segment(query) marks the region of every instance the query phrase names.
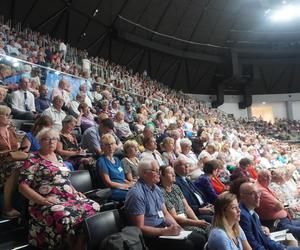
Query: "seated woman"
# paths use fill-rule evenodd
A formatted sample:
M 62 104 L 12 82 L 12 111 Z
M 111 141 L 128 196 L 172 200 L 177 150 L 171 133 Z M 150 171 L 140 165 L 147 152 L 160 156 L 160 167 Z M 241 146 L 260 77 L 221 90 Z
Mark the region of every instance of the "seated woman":
M 124 170 L 125 176 L 128 181 L 131 182 L 133 181 L 136 182 L 139 176 L 138 175 L 138 168 L 139 160 L 137 157 L 138 148 L 138 144 L 136 141 L 132 140 L 127 140 L 123 146 L 125 157 L 121 160 L 121 164 Z
M 203 168 L 204 174 L 199 177 L 195 182 L 196 187 L 200 189 L 200 190 L 204 195 L 209 203 L 214 204 L 216 199 L 217 199 L 218 195 L 213 187 L 211 180 L 211 178 L 216 176 L 217 175 L 218 167 L 218 163 L 215 161 L 209 161 L 205 163 Z
M 188 138 L 184 138 L 180 140 L 181 153 L 178 156 L 186 160 L 189 165 L 189 177 L 193 180 L 195 180 L 203 173 L 199 166 L 197 157 L 193 151 L 191 150 L 192 148 L 192 142 Z
M 100 138 L 101 150 L 103 151 L 103 155 L 98 158 L 96 165 L 97 173 L 98 173 L 99 181 L 101 187 L 112 188 L 112 200 L 124 201 L 127 194 L 128 190 L 132 185 L 129 181 L 125 179 L 124 171 L 118 158 L 113 156 L 116 149 L 116 141 L 114 137 L 110 134 L 105 134 Z
M 176 180 L 174 171 L 173 167 L 169 166 L 160 167 L 161 179 L 161 188 L 165 201 L 166 206 L 169 212 L 180 226 L 182 226 L 184 230 L 194 231 L 205 234 L 205 230 L 210 224 L 204 220 L 199 220 L 195 214 L 192 209 L 188 204 L 182 192 L 178 186 L 174 184 Z
M 60 140 L 57 144 L 57 147 L 55 152 L 61 156 L 66 162 L 65 162 L 68 167 L 72 170 L 80 168 L 81 163 L 84 167 L 88 167 L 88 165 L 93 164 L 93 159 L 88 157 L 84 156 L 86 152 L 80 148 L 75 136 L 72 133 L 72 132 L 76 125 L 77 121 L 73 116 L 69 115 L 62 120 L 62 129 L 60 133 Z
M 29 243 L 40 248 L 58 248 L 65 243 L 69 244 L 70 249 L 84 249 L 84 239 L 83 234 L 74 235 L 80 227 L 81 222 L 87 217 L 94 215 L 100 208 L 99 204 L 93 201 L 88 199 L 82 194 L 76 191 L 70 182 L 70 170 L 64 166 L 62 158 L 54 154 L 59 136 L 56 130 L 45 128 L 40 131 L 36 137 L 40 144 L 39 151 L 32 153 L 21 169 L 19 181 L 19 190 L 29 201 L 29 212 L 30 216 L 29 223 Z
M 44 128 L 52 128 L 53 124 L 53 123 L 52 119 L 48 116 L 41 116 L 35 123 L 32 129 L 32 132 L 28 132 L 24 138 L 23 139 L 21 145 L 22 150 L 26 152 L 32 152 L 36 151 L 40 149 L 40 146 L 36 138 L 35 138 L 38 133 Z
M 210 233 L 208 241 L 208 249 L 211 250 L 251 250 L 251 248 L 242 229 L 239 225 L 240 217 L 240 211 L 238 203 L 235 195 L 228 192 L 225 192 L 219 196 L 215 203 L 215 212 L 212 227 L 214 228 Z
M 81 120 L 80 118 L 81 123 L 80 124 L 82 132 L 82 133 L 88 128 L 96 125 L 93 114 L 90 111 L 90 110 L 89 106 L 85 103 L 80 103 L 78 107 L 78 109 L 81 115 Z
M 172 166 L 174 162 L 177 158 L 176 154 L 175 153 L 175 141 L 174 139 L 170 137 L 165 137 L 167 138 L 164 138 L 161 145 L 163 150 L 162 156 L 162 160 L 164 161 L 166 165 L 170 165 Z
M 2 217 L 9 218 L 15 218 L 21 215 L 17 210 L 12 207 L 12 200 L 14 191 L 17 187 L 18 171 L 19 164 L 16 162 L 9 162 L 7 152 L 18 149 L 18 139 L 16 133 L 14 129 L 11 125 L 11 110 L 8 106 L 0 105 L 0 187 L 3 187 L 4 201 L 2 213 Z

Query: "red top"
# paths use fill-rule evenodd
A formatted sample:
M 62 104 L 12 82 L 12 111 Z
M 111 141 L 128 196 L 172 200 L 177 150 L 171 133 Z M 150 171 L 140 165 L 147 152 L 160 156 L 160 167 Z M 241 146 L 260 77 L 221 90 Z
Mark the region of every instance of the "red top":
M 216 177 L 211 177 L 210 179 L 213 187 L 217 194 L 221 194 L 224 190 L 225 189 L 225 185 L 220 181 L 218 177 L 214 176 Z

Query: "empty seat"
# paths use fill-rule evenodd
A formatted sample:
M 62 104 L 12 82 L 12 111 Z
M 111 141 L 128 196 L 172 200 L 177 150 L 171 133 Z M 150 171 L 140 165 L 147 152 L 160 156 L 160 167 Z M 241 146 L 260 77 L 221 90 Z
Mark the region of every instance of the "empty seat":
M 86 195 L 87 197 L 100 203 L 104 203 L 110 200 L 111 198 L 111 190 L 110 188 L 100 189 L 93 189 L 92 181 L 91 178 L 90 174 L 88 170 L 77 170 L 79 171 L 75 171 L 71 172 L 71 183 L 76 190 Z
M 86 234 L 87 240 L 87 250 L 98 250 L 101 243 L 106 237 L 121 230 L 123 226 L 123 223 L 120 217 L 118 210 L 113 210 L 109 211 L 105 211 L 85 219 L 83 225 L 84 230 Z

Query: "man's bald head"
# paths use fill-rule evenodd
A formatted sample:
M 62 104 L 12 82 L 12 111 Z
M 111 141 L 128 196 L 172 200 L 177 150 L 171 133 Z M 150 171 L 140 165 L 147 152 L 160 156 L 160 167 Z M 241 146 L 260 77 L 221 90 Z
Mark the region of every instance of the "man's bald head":
M 255 208 L 259 207 L 260 201 L 261 192 L 256 186 L 256 185 L 250 182 L 246 182 L 242 184 L 241 185 L 239 190 L 240 202 L 243 204 L 250 210 L 254 210 Z

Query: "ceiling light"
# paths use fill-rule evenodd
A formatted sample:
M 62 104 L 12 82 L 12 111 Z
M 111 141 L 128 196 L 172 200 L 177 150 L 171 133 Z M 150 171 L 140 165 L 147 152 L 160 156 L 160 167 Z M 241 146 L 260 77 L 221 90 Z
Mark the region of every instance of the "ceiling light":
M 95 10 L 93 14 L 93 17 L 95 17 L 99 11 L 100 10 L 96 9 Z
M 295 19 L 300 17 L 300 6 L 291 5 L 291 4 L 289 5 L 284 5 L 279 9 L 270 10 L 269 12 L 268 9 L 265 13 L 271 21 L 276 22 L 286 22 L 291 21 Z

